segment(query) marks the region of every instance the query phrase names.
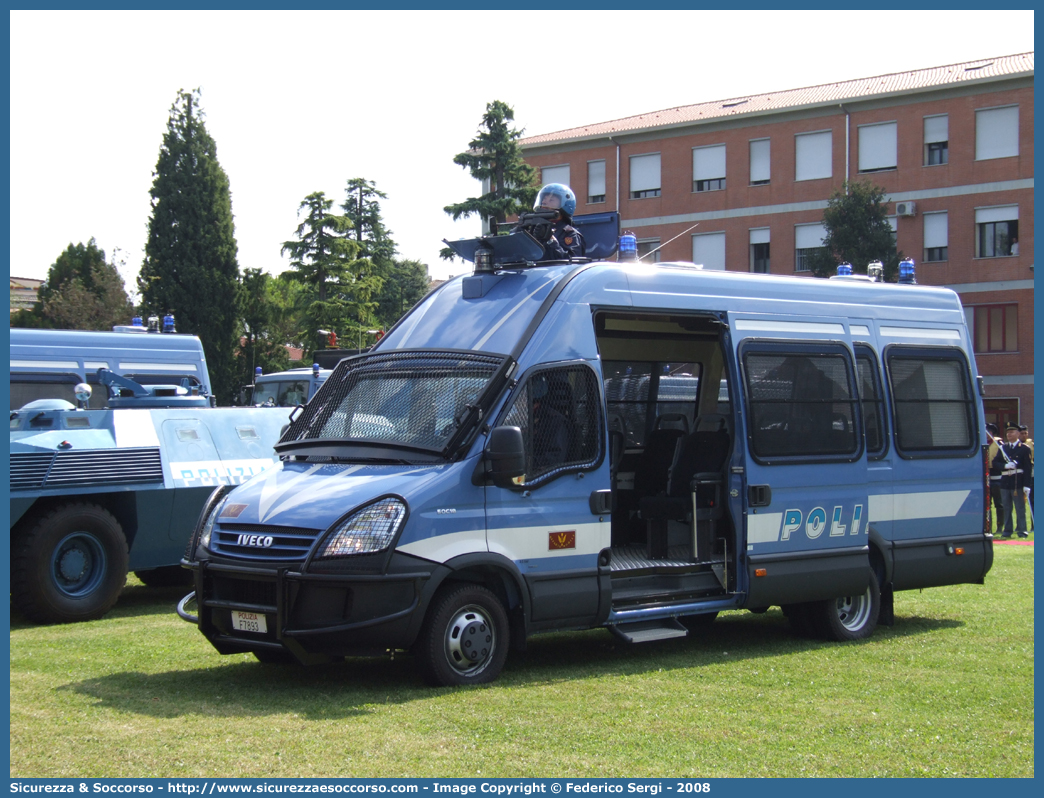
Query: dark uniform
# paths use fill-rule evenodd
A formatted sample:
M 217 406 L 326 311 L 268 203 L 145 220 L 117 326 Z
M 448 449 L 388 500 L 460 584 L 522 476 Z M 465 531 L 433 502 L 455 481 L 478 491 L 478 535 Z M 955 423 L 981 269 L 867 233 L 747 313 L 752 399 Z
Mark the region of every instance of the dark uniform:
M 573 258 L 583 257 L 585 252 L 585 245 L 582 236 L 579 231 L 563 219 L 559 219 L 551 227 L 551 237 L 544 243 L 545 255 L 544 260 L 567 260 Z
M 1026 485 L 1031 466 L 1029 447 L 1019 441 L 1003 442 L 991 465 L 991 471 L 1001 468 L 1001 475 L 998 481 L 1001 493 L 1002 505 L 1002 519 L 998 518 L 998 530 L 1004 538 L 1012 538 L 1012 510 L 1015 509 L 1016 521 L 1015 530 L 1020 537 L 1027 537 L 1025 502 L 1017 500 L 1016 493 L 1021 493 Z

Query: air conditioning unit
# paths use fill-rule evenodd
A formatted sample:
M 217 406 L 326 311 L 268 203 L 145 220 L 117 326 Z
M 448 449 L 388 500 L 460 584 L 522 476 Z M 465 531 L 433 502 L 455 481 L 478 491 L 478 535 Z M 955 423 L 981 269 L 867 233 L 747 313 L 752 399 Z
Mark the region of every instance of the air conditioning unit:
M 916 215 L 916 204 L 910 200 L 905 202 L 896 202 L 896 212 L 898 216 L 912 216 Z

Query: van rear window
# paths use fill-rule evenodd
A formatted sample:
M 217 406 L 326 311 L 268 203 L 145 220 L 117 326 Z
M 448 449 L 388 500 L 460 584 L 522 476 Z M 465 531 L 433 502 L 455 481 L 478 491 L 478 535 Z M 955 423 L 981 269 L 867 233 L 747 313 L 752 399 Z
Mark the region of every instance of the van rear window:
M 772 346 L 775 351 L 749 351 L 744 357 L 752 452 L 757 458 L 853 456 L 858 454 L 861 436 L 857 436 L 855 398 L 852 394 L 849 360 L 843 353 L 784 351 Z
M 888 354 L 888 370 L 894 410 L 897 446 L 902 454 L 921 453 L 975 453 L 974 409 L 967 362 L 957 350 L 918 350 L 913 348 L 891 349 Z

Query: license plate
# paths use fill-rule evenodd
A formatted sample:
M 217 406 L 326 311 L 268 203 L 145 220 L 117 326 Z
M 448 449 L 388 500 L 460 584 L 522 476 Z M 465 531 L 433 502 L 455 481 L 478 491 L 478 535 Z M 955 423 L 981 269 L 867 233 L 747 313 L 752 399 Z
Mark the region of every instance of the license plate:
M 267 633 L 266 615 L 262 614 L 249 612 L 236 611 L 231 612 L 232 625 L 235 630 L 259 633 Z

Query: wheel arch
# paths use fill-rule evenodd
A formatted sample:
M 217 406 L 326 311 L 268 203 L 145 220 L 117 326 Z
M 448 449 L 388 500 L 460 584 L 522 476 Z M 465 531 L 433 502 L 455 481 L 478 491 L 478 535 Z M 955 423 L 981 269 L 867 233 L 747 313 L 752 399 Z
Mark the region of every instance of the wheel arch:
M 489 552 L 477 552 L 458 556 L 449 560 L 433 574 L 424 591 L 423 601 L 424 611 L 416 614 L 408 633 L 410 639 L 415 641 L 428 616 L 434 596 L 443 588 L 449 585 L 467 583 L 482 585 L 491 591 L 501 601 L 508 616 L 511 632 L 511 646 L 516 649 L 524 647 L 531 609 L 529 592 L 524 579 L 514 562 L 502 555 Z
M 892 584 L 893 562 L 891 554 L 891 545 L 872 524 L 868 528 L 870 565 L 878 576 L 881 583 L 880 587 L 883 591 L 887 585 Z

